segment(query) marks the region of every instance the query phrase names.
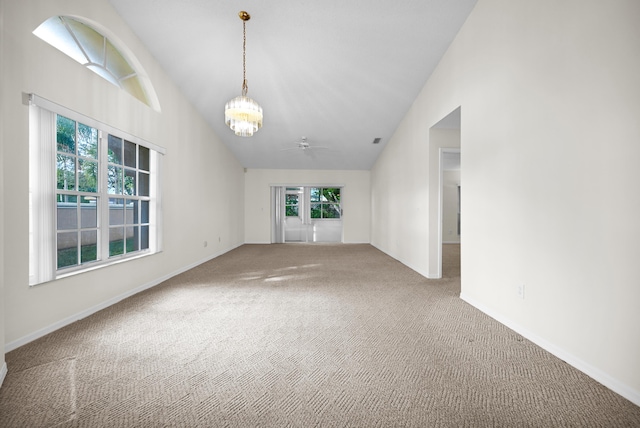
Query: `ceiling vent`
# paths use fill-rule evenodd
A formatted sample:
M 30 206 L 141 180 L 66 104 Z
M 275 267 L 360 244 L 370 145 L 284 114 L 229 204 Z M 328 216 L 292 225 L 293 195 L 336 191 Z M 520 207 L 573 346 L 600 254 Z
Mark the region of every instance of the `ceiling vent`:
M 379 136 L 377 139 L 376 137 L 373 141 L 373 144 L 379 144 L 381 140 L 381 139 Z

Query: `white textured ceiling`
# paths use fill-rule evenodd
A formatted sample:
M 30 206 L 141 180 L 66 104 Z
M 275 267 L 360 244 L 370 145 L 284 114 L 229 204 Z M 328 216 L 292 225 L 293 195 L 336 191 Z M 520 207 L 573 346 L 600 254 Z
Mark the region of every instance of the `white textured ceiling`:
M 243 1 L 225 0 L 109 0 L 221 139 L 246 168 L 310 169 L 370 169 L 478 0 L 325 0 L 321 1 L 299 0 Z M 237 137 L 224 125 L 224 104 L 240 94 L 242 81 L 242 22 L 237 15 L 242 9 L 252 15 L 247 24 L 247 67 L 248 95 L 260 103 L 264 111 L 264 127 L 251 137 Z M 296 149 L 302 137 L 306 137 L 311 149 Z M 375 138 L 382 138 L 379 144 L 371 144 Z

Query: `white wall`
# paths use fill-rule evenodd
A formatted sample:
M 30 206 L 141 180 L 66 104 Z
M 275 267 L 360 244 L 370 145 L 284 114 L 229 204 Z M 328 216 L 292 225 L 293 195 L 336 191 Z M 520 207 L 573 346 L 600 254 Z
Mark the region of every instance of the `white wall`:
M 460 183 L 460 170 L 453 170 L 451 171 L 443 171 L 443 187 L 442 192 L 443 202 L 442 207 L 443 211 L 442 220 L 442 237 L 443 243 L 460 243 L 460 236 L 458 233 L 458 187 Z
M 3 2 L 4 21 L 2 47 L 2 117 L 6 126 L 2 126 L 3 171 L 5 179 L 2 202 L 5 230 L 4 238 L 4 318 L 4 344 L 10 349 L 100 306 L 244 243 L 244 176 L 242 167 L 170 81 L 132 32 L 120 18 L 107 0 L 22 0 Z M 163 187 L 164 249 L 162 253 L 30 288 L 28 283 L 28 108 L 22 103 L 22 94 L 31 92 L 165 148 Z M 163 113 L 158 113 L 78 64 L 32 34 L 32 30 L 49 17 L 60 14 L 75 15 L 95 21 L 119 36 L 142 64 L 155 87 Z
M 248 169 L 245 174 L 245 239 L 247 243 L 271 243 L 271 210 L 270 185 L 297 185 L 301 186 L 312 185 L 332 186 L 337 185 L 344 186 L 341 192 L 341 199 L 343 211 L 343 243 L 370 243 L 370 171 L 312 170 L 282 170 Z
M 4 255 L 4 245 L 5 241 L 4 230 L 4 209 L 0 208 L 0 344 L 1 345 L 5 343 L 4 337 L 5 323 L 5 310 L 4 287 L 5 282 Z M 0 0 L 0 76 L 4 76 L 5 72 L 4 49 L 3 50 L 4 42 L 4 1 Z M 5 129 L 4 114 L 4 102 L 0 101 L 0 161 L 0 165 L 4 159 L 4 134 L 1 130 Z M 7 369 L 6 367 L 4 346 L 0 347 L 0 386 L 2 385 Z M 0 175 L 0 207 L 4 207 L 6 206 L 4 195 L 4 166 Z M 0 93 L 4 94 L 4 84 L 0 80 Z
M 429 128 L 457 107 L 462 105 L 461 148 L 463 163 L 461 172 L 464 243 L 462 247 L 462 297 L 631 400 L 640 405 L 640 270 L 636 267 L 640 256 L 640 169 L 637 164 L 640 157 L 640 54 L 640 3 L 636 0 L 588 0 L 538 1 L 480 0 L 372 170 L 372 244 L 422 272 L 428 272 L 428 210 Z M 518 284 L 525 284 L 524 300 L 516 294 Z

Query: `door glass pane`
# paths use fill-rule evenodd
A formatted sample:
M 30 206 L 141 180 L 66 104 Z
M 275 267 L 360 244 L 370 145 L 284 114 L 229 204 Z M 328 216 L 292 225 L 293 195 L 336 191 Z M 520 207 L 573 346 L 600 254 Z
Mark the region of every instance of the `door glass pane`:
M 56 132 L 57 151 L 75 154 L 76 128 L 76 122 L 63 116 L 57 115 Z
M 122 164 L 122 139 L 109 134 L 108 139 L 108 162 L 120 165 Z
M 80 201 L 81 213 L 81 227 L 86 229 L 87 228 L 97 228 L 97 198 L 93 197 L 86 197 L 82 196 Z
M 65 267 L 76 265 L 78 264 L 78 233 L 74 231 L 75 232 L 63 232 L 57 234 L 57 268 L 59 269 Z
M 310 205 L 310 210 L 311 218 L 321 218 L 321 204 L 319 203 L 313 203 L 311 204 Z
M 96 159 L 98 158 L 98 133 L 97 129 L 91 127 L 80 123 L 78 125 L 78 155 L 81 156 Z
M 311 188 L 310 191 L 310 200 L 313 202 L 319 202 L 320 200 L 320 189 L 318 188 Z
M 81 231 L 81 263 L 83 263 L 97 260 L 97 231 L 93 230 L 88 231 Z
M 136 144 L 125 140 L 124 143 L 124 165 L 129 167 L 136 168 Z
M 57 189 L 66 190 L 75 190 L 75 166 L 75 156 L 70 156 L 62 155 L 58 154 L 56 158 L 57 158 Z
M 115 228 L 109 228 L 109 255 L 110 257 L 122 254 L 124 253 L 124 227 L 119 227 Z
M 109 225 L 124 225 L 124 199 L 119 199 L 109 198 Z
M 69 230 L 78 228 L 77 201 L 77 196 L 65 195 L 57 194 L 57 230 Z
M 79 159 L 78 172 L 78 190 L 84 192 L 97 192 L 98 168 L 98 163 L 95 161 Z

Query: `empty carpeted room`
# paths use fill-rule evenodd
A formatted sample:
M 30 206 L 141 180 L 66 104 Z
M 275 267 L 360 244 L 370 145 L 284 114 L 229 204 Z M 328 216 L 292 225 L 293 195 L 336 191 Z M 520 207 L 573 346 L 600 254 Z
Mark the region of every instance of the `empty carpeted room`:
M 526 0 L 255 2 L 232 0 L 0 0 L 0 243 L 0 427 L 255 426 L 382 427 L 393 426 L 640 426 L 640 167 L 640 1 Z

